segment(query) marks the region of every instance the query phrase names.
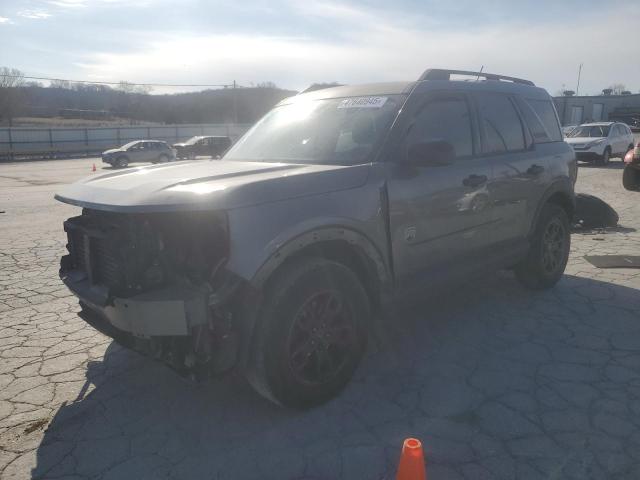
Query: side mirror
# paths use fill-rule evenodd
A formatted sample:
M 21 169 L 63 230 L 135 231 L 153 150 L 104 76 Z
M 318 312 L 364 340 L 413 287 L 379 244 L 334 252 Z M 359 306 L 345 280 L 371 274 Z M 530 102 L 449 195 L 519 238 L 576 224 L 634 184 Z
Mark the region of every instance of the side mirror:
M 440 140 L 426 142 L 413 144 L 408 149 L 406 163 L 415 166 L 443 166 L 451 164 L 455 160 L 456 155 L 454 146 L 448 142 Z

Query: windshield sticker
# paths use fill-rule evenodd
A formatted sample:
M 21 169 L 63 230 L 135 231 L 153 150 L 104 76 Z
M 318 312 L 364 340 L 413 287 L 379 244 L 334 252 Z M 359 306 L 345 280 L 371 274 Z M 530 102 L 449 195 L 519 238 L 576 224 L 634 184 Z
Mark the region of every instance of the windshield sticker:
M 385 103 L 388 97 L 358 97 L 354 98 L 350 98 L 342 100 L 339 104 L 337 108 L 339 109 L 348 108 L 381 108 Z

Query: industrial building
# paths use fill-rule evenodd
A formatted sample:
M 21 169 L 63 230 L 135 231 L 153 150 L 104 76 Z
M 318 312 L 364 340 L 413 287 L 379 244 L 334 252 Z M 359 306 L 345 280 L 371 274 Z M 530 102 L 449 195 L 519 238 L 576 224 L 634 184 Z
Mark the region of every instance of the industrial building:
M 583 123 L 601 121 L 621 121 L 633 126 L 640 126 L 640 94 L 629 94 L 621 95 L 605 94 L 594 96 L 579 96 L 567 95 L 553 98 L 555 103 L 562 125 L 577 125 Z

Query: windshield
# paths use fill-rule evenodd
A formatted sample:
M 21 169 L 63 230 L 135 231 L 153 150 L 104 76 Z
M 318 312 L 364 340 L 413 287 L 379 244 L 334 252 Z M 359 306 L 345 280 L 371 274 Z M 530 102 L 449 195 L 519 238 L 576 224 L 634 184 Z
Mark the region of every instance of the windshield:
M 203 137 L 199 136 L 197 136 L 191 138 L 185 142 L 183 142 L 187 145 L 192 145 L 194 144 Z
M 122 150 L 126 150 L 139 143 L 141 142 L 139 141 L 133 141 L 126 144 L 121 147 Z
M 568 137 L 597 137 L 595 138 L 603 137 L 607 137 L 609 133 L 610 126 L 604 125 L 597 125 L 595 126 L 581 126 L 577 127 L 572 131 L 568 135 Z
M 228 160 L 271 161 L 290 163 L 302 163 L 352 165 L 364 163 L 371 161 L 372 153 L 377 148 L 398 112 L 403 97 L 399 95 L 343 98 L 315 100 L 301 100 L 275 108 L 260 120 L 224 157 Z

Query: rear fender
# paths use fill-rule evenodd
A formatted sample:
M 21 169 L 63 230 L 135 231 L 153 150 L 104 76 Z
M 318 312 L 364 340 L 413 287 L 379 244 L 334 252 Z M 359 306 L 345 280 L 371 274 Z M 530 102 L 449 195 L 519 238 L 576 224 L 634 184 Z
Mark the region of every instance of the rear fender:
M 554 201 L 558 200 L 567 211 L 570 221 L 571 221 L 575 207 L 575 196 L 572 182 L 569 178 L 564 177 L 553 182 L 547 189 L 537 207 L 528 231 L 528 238 L 530 238 L 533 234 L 543 207 L 550 201 Z

